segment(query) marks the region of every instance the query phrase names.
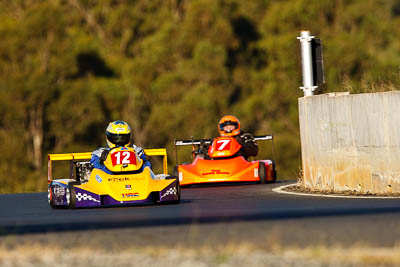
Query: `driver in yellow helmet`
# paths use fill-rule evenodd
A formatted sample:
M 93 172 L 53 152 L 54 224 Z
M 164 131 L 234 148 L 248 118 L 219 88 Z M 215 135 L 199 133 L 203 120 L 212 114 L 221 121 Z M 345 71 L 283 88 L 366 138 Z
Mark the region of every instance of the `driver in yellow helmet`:
M 148 161 L 143 149 L 142 148 L 131 143 L 131 134 L 132 130 L 128 123 L 120 120 L 109 123 L 109 124 L 106 130 L 106 137 L 107 147 L 101 147 L 92 152 L 91 162 L 94 168 L 100 169 L 107 173 L 112 173 L 105 167 L 104 163 L 110 150 L 116 147 L 132 147 L 140 158 L 144 161 L 143 167 L 148 166 L 151 168 L 151 163 Z

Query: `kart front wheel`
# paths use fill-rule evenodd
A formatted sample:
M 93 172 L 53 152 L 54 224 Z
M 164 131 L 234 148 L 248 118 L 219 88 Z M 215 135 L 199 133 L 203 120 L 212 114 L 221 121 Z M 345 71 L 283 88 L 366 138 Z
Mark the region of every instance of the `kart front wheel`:
M 259 176 L 260 180 L 259 183 L 264 184 L 266 183 L 266 167 L 264 162 L 259 162 L 259 168 L 258 173 L 259 171 Z
M 273 179 L 269 182 L 271 183 L 275 183 L 277 178 L 277 174 L 276 169 L 275 161 L 272 161 L 272 164 L 270 168 L 270 177 Z
M 173 176 L 174 176 L 178 177 L 179 175 L 178 169 L 178 165 L 176 165 L 175 167 L 174 165 L 173 172 Z

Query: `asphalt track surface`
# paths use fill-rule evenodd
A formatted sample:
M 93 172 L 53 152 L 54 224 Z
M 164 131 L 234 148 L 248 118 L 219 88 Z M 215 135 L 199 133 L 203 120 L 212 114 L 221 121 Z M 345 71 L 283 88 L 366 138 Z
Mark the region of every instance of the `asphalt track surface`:
M 279 194 L 271 190 L 275 187 L 289 184 L 295 181 L 279 181 L 274 184 L 253 184 L 186 188 L 182 190 L 182 200 L 180 204 L 172 205 L 154 205 L 70 210 L 66 209 L 52 210 L 47 203 L 47 193 L 16 194 L 0 195 L 0 240 L 12 236 L 39 240 L 44 236 L 63 236 L 64 240 L 86 237 L 96 243 L 123 242 L 138 243 L 149 245 L 172 243 L 186 245 L 198 245 L 236 243 L 241 242 L 250 243 L 265 247 L 272 244 L 291 245 L 314 245 L 318 244 L 351 246 L 355 244 L 365 244 L 375 246 L 392 246 L 399 244 L 400 230 L 400 199 L 362 199 L 328 198 Z

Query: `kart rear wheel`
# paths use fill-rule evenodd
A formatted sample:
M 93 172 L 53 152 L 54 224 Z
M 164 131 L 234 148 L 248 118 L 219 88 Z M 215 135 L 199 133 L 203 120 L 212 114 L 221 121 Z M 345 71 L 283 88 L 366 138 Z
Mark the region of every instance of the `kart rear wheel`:
M 264 162 L 259 162 L 259 177 L 260 179 L 259 183 L 264 184 L 266 183 L 266 167 Z
M 74 209 L 76 206 L 76 196 L 75 189 L 72 183 L 70 183 L 67 188 L 66 191 L 66 197 L 68 208 Z
M 48 200 L 49 204 L 52 209 L 57 209 L 60 207 L 54 204 L 53 193 L 51 188 L 49 185 L 48 190 Z

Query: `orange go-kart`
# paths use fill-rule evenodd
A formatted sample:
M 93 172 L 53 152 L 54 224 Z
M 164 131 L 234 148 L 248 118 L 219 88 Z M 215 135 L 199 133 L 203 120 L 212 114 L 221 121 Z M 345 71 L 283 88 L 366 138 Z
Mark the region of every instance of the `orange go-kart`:
M 232 182 L 246 182 L 271 183 L 276 181 L 276 177 L 275 162 L 271 160 L 259 160 L 247 161 L 243 156 L 235 156 L 242 146 L 232 137 L 218 137 L 214 139 L 186 140 L 175 140 L 175 152 L 177 146 L 181 146 L 192 145 L 192 153 L 194 160 L 191 164 L 187 163 L 179 164 L 174 167 L 174 175 L 179 176 L 179 181 L 182 186 L 188 185 L 213 183 Z M 273 140 L 273 135 L 266 135 L 262 136 L 255 136 L 255 141 L 268 140 Z M 203 156 L 197 152 L 203 150 L 208 146 L 207 154 Z

